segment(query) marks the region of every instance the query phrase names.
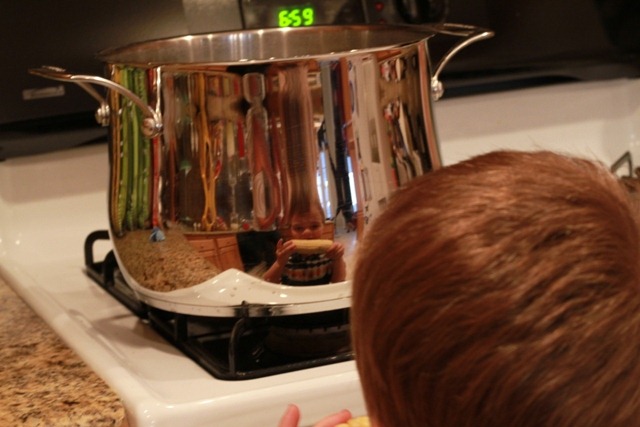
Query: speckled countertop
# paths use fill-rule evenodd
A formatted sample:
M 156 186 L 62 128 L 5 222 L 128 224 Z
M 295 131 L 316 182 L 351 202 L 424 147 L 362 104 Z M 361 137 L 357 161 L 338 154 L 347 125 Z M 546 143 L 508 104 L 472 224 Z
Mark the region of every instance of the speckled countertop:
M 122 403 L 112 390 L 37 316 L 10 287 L 0 279 L 0 426 L 126 426 L 125 413 Z

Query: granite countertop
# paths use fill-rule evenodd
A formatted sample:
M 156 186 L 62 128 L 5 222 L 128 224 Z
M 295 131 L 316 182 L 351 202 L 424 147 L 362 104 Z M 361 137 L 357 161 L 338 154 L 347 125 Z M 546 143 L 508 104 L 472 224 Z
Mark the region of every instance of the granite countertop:
M 10 287 L 0 280 L 0 385 L 0 426 L 114 426 L 123 427 L 127 425 L 124 408 L 118 397 L 55 333 Z

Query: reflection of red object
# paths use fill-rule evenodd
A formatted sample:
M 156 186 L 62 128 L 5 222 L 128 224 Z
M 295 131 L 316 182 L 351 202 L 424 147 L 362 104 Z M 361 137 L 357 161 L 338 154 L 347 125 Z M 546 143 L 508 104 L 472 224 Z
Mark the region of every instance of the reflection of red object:
M 377 12 L 381 12 L 384 8 L 384 3 L 382 2 L 375 2 L 374 7 Z
M 380 64 L 380 73 L 384 80 L 388 82 L 391 81 L 391 76 L 392 68 L 389 62 L 390 61 L 385 61 Z
M 215 226 L 216 226 L 216 230 L 226 230 L 228 229 L 227 225 L 225 221 L 222 217 L 218 216 L 216 219 Z

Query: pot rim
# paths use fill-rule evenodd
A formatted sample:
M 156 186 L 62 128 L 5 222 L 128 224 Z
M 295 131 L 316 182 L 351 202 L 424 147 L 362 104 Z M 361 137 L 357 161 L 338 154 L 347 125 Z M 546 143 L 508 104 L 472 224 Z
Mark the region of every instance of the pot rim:
M 340 58 L 350 55 L 378 52 L 405 47 L 430 38 L 440 32 L 435 25 L 379 25 L 354 25 L 342 26 L 328 25 L 308 27 L 255 29 L 203 33 L 143 41 L 104 50 L 98 53 L 98 59 L 107 63 L 142 67 L 173 66 L 214 66 L 249 65 L 306 60 L 326 60 Z

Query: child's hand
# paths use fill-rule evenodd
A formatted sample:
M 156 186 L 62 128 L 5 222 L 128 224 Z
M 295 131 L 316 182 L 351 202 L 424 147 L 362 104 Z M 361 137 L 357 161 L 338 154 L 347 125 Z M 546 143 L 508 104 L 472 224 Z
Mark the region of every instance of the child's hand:
M 342 258 L 343 258 L 345 250 L 344 245 L 338 242 L 334 242 L 329 248 L 326 253 L 325 256 L 330 259 L 334 260 L 338 260 Z
M 348 410 L 342 410 L 340 412 L 327 416 L 314 425 L 314 427 L 333 427 L 339 424 L 346 422 L 353 417 Z M 299 408 L 295 405 L 289 405 L 279 423 L 279 427 L 298 427 L 300 416 Z
M 296 246 L 294 242 L 290 240 L 285 242 L 283 239 L 279 239 L 276 245 L 276 257 L 279 264 L 285 266 L 289 258 L 296 250 Z

